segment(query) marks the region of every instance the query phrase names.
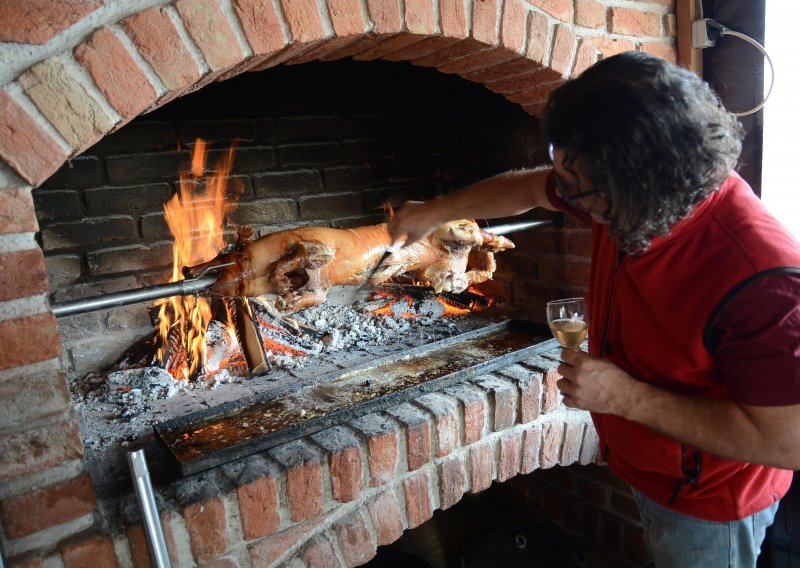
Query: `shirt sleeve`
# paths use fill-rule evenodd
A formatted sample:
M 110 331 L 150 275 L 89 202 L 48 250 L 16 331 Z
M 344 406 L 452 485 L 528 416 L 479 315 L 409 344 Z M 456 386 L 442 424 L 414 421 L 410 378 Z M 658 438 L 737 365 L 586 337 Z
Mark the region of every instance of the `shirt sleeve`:
M 800 273 L 773 273 L 756 279 L 727 303 L 713 326 L 713 332 L 717 339 L 714 351 L 724 378 L 728 385 L 731 399 L 743 404 L 759 406 L 786 406 L 800 403 Z
M 551 170 L 547 177 L 545 186 L 546 190 L 546 195 L 551 205 L 560 211 L 571 214 L 585 224 L 590 226 L 592 223 L 592 217 L 587 213 L 570 205 L 559 196 L 556 189 L 555 176 L 553 171 Z

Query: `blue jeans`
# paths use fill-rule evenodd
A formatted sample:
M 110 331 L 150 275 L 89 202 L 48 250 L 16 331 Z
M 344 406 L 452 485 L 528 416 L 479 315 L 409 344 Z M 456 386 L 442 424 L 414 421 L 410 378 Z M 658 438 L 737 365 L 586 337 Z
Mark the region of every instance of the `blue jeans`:
M 706 521 L 678 513 L 657 503 L 633 488 L 633 493 L 642 517 L 647 552 L 657 568 L 751 568 L 755 566 L 767 528 L 772 524 L 778 507 L 777 503 L 749 517 L 737 521 L 727 522 Z

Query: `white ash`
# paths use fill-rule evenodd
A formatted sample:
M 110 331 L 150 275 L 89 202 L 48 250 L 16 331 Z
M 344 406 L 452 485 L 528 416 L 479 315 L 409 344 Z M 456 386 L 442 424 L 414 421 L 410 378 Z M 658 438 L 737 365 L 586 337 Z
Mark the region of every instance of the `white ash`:
M 457 325 L 452 321 L 420 314 L 413 318 L 366 313 L 352 306 L 324 304 L 303 310 L 292 316 L 301 324 L 316 329 L 316 334 L 304 333 L 297 337 L 267 329 L 262 330 L 265 338 L 278 339 L 289 347 L 306 355 L 298 355 L 267 348 L 272 370 L 288 370 L 319 364 L 319 358 L 328 354 L 347 353 L 402 342 L 410 337 L 426 342 L 439 339 L 454 332 Z M 152 401 L 170 398 L 182 392 L 212 390 L 229 383 L 240 383 L 249 379 L 240 348 L 223 323 L 212 320 L 207 332 L 207 358 L 204 373 L 192 381 L 175 379 L 164 369 L 156 366 L 138 367 L 132 366 L 130 361 L 123 361 L 109 372 L 91 374 L 71 381 L 71 392 L 79 409 L 96 402 L 109 403 L 115 410 L 114 415 L 118 418 L 128 419 L 150 411 Z

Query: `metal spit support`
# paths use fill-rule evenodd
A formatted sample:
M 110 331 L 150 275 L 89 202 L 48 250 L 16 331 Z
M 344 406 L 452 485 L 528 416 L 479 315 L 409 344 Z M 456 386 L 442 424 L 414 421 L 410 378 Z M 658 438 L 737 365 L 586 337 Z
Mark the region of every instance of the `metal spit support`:
M 145 531 L 152 561 L 155 568 L 171 568 L 168 552 L 155 500 L 144 451 L 141 449 L 127 453 L 129 466 L 137 499 L 142 516 Z

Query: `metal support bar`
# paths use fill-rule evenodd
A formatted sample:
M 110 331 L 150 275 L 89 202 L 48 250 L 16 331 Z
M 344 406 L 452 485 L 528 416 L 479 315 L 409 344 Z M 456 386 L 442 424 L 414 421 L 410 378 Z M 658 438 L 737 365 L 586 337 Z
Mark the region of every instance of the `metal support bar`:
M 552 226 L 553 222 L 550 220 L 531 220 L 529 221 L 523 221 L 494 226 L 495 227 L 490 226 L 482 227 L 482 229 L 488 232 L 499 235 L 505 235 L 537 227 L 548 226 Z
M 146 287 L 64 302 L 52 305 L 53 314 L 58 318 L 87 313 L 95 311 L 176 296 L 182 296 L 201 292 L 211 287 L 218 280 L 219 274 L 210 274 L 171 283 Z
M 144 451 L 141 449 L 127 454 L 131 474 L 137 499 L 142 515 L 143 523 L 152 560 L 155 568 L 171 568 L 171 564 L 155 500 Z

